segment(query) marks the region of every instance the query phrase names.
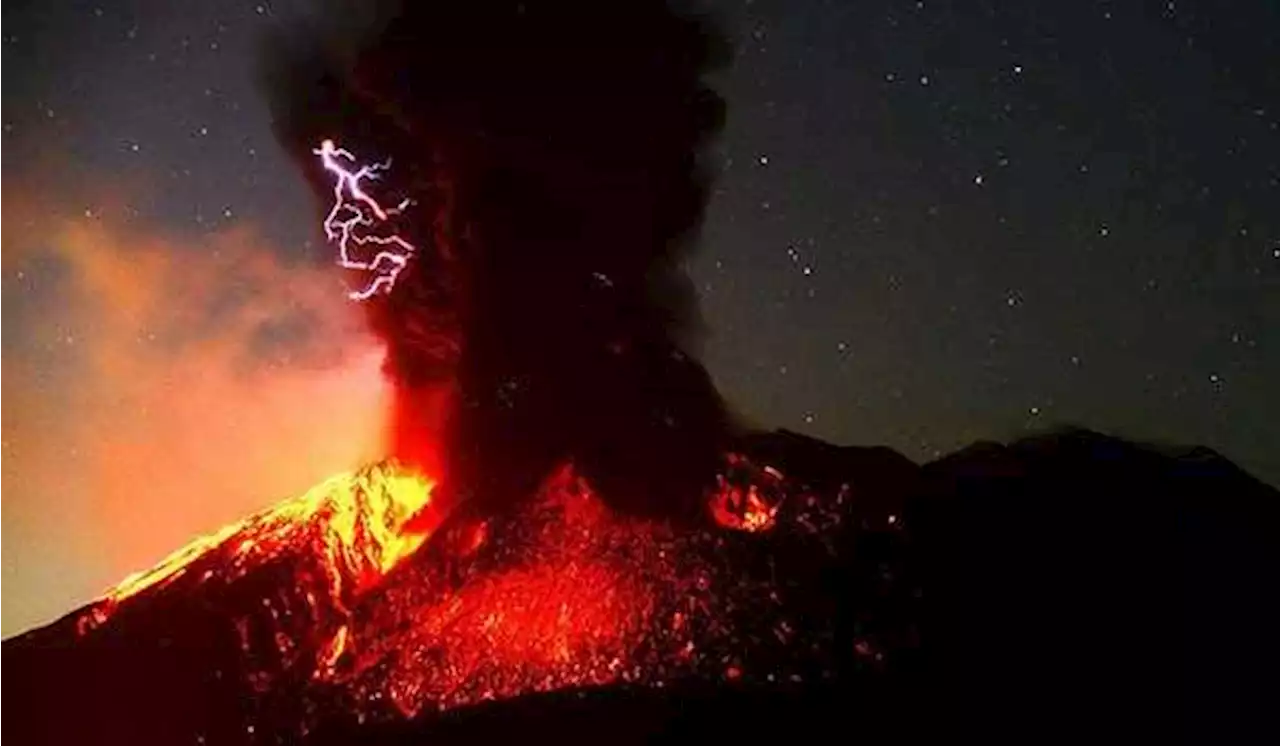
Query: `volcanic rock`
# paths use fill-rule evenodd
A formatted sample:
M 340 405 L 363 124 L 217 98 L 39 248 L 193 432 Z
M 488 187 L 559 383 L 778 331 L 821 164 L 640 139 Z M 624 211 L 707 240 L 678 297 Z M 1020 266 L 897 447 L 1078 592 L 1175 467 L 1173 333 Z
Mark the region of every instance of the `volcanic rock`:
M 1220 739 L 1248 732 L 1261 714 L 1276 614 L 1269 597 L 1276 550 L 1277 492 L 1206 449 L 1159 449 L 1075 429 L 1005 444 L 979 444 L 921 467 L 885 448 L 840 448 L 785 431 L 751 435 L 729 456 L 711 506 L 721 525 L 707 530 L 613 514 L 570 465 L 550 476 L 538 494 L 503 515 L 450 517 L 429 536 L 403 536 L 403 503 L 425 500 L 431 487 L 387 463 L 341 478 L 204 540 L 57 622 L 3 643 L 11 684 L 4 700 L 12 738 L 31 743 L 474 743 L 515 737 L 622 743 L 706 736 L 762 741 L 781 738 L 962 733 L 1040 739 L 1106 734 Z

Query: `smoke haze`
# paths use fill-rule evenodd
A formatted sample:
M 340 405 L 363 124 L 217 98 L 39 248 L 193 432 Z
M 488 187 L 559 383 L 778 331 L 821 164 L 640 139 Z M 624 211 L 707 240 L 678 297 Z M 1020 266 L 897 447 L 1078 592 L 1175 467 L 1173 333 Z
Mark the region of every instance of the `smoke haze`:
M 26 198 L 6 188 L 4 246 L 4 562 L 4 635 L 53 618 L 192 539 L 383 453 L 388 389 L 380 372 L 381 346 L 342 297 L 341 288 L 330 267 L 286 261 L 247 224 L 197 239 L 160 232 L 125 220 L 123 211 L 106 209 L 71 215 L 57 213 L 55 200 Z

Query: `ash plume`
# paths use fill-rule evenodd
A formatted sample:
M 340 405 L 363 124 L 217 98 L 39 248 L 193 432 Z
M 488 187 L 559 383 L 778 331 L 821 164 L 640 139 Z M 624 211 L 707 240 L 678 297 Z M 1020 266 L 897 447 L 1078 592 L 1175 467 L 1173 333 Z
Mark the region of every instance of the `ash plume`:
M 412 451 L 419 432 L 438 430 L 446 485 L 486 506 L 528 495 L 555 465 L 571 459 L 615 507 L 673 518 L 693 516 L 715 471 L 732 420 L 705 369 L 692 356 L 699 332 L 695 295 L 683 268 L 702 216 L 709 177 L 701 150 L 723 122 L 723 103 L 704 83 L 702 75 L 725 58 L 724 43 L 705 19 L 678 15 L 658 0 L 478 0 L 470 2 L 381 5 L 328 4 L 308 30 L 282 26 L 263 46 L 262 76 L 280 140 L 297 159 L 324 205 L 333 190 L 311 153 L 323 137 L 395 162 L 381 186 L 412 199 L 407 231 L 420 250 L 390 293 L 367 302 L 370 325 L 388 346 L 386 372 L 396 389 L 396 450 Z

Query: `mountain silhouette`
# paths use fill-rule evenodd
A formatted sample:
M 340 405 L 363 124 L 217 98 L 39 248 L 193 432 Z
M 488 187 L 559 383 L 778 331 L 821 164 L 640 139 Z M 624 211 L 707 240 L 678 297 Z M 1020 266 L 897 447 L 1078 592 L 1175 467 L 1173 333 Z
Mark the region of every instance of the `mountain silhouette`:
M 628 743 L 705 736 L 762 742 L 781 738 L 980 734 L 1035 740 L 1096 734 L 1227 740 L 1258 732 L 1277 615 L 1269 599 L 1276 553 L 1277 492 L 1205 448 L 1157 448 L 1078 429 L 1001 444 L 981 443 L 921 466 L 887 448 L 838 447 L 786 431 L 747 435 L 726 455 L 711 502 L 719 528 L 697 528 L 614 512 L 568 464 L 528 500 L 502 513 L 449 515 L 429 536 L 396 535 L 406 520 L 397 500 L 429 502 L 430 486 L 389 461 L 345 476 L 211 536 L 59 621 L 3 642 L 11 684 L 3 700 L 15 743 L 470 743 L 517 737 Z

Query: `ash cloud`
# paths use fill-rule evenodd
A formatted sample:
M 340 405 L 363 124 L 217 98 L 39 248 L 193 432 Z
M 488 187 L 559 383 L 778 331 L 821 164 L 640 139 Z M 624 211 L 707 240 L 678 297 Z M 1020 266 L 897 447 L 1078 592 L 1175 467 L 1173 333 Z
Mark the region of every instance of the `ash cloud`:
M 693 247 L 707 194 L 708 171 L 701 151 L 723 122 L 723 103 L 705 84 L 702 75 L 727 58 L 724 43 L 707 19 L 682 16 L 656 1 L 480 0 L 472 2 L 363 5 L 356 20 L 345 3 L 325 3 L 304 31 L 283 26 L 263 44 L 262 78 L 280 140 L 299 162 L 318 195 L 317 221 L 332 192 L 310 151 L 326 136 L 362 153 L 395 158 L 384 188 L 415 199 L 409 232 L 421 250 L 392 293 L 367 303 L 369 322 L 388 347 L 386 370 L 398 393 L 394 418 L 401 433 L 437 427 L 442 398 L 450 401 L 441 430 L 447 483 L 483 502 L 509 500 L 530 492 L 555 464 L 571 459 L 616 507 L 671 517 L 696 514 L 699 494 L 712 478 L 732 420 L 708 375 L 693 356 L 700 326 L 692 287 L 681 266 Z

